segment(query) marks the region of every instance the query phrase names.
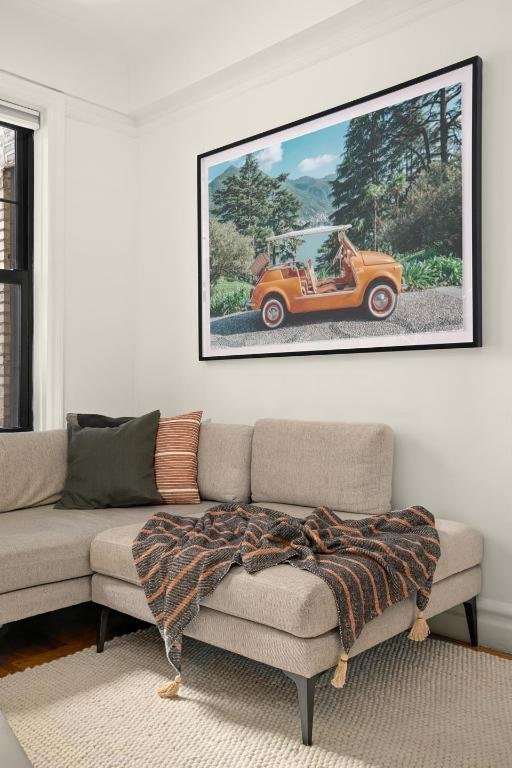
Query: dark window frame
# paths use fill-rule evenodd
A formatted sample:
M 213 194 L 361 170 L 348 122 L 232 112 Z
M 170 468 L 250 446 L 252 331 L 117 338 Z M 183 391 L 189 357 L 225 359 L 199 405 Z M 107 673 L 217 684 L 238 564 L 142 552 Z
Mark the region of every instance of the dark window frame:
M 34 165 L 33 130 L 0 121 L 0 125 L 15 130 L 15 170 L 14 177 L 15 187 L 14 202 L 0 198 L 2 202 L 16 204 L 16 260 L 14 269 L 0 269 L 0 283 L 20 286 L 20 311 L 19 340 L 20 368 L 18 402 L 18 427 L 0 427 L 0 432 L 14 432 L 31 431 L 33 427 L 33 242 L 34 208 Z

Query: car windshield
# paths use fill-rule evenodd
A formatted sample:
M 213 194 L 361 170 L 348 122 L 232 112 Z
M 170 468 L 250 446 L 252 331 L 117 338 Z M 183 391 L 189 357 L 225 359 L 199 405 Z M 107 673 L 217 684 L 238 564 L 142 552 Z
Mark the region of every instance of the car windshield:
M 303 263 L 311 260 L 313 267 L 321 272 L 335 258 L 339 248 L 338 232 L 343 231 L 349 227 L 327 227 L 322 227 L 299 230 L 270 238 L 268 242 L 269 256 L 272 264 L 276 265 L 291 261 Z M 348 245 L 353 248 L 347 236 L 345 235 Z

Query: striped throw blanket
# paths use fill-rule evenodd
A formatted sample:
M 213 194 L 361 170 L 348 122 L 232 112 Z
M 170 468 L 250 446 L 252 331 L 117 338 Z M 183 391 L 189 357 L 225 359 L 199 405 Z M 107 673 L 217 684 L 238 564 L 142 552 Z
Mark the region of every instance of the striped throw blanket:
M 212 592 L 233 565 L 241 565 L 250 574 L 283 562 L 314 573 L 328 584 L 336 602 L 342 651 L 332 683 L 336 688 L 344 685 L 349 651 L 365 625 L 388 607 L 415 594 L 418 614 L 409 636 L 416 640 L 426 639 L 428 628 L 422 614 L 429 598 L 433 576 L 440 553 L 439 540 L 433 515 L 419 506 L 367 518 L 344 520 L 325 507 L 317 508 L 304 520 L 253 505 L 226 504 L 214 507 L 198 519 L 174 516 L 162 510 L 153 515 L 133 542 L 133 558 L 149 605 L 164 640 L 167 655 L 177 674 L 176 679 L 159 691 L 160 695 L 171 697 L 177 693 L 180 677 L 181 634 L 186 626 L 198 612 L 201 599 Z

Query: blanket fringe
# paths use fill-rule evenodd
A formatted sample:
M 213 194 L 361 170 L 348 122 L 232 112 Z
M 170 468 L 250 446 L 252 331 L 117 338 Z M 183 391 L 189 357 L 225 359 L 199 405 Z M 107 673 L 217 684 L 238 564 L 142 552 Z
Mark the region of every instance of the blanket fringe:
M 418 611 L 416 618 L 412 626 L 408 636 L 410 640 L 417 641 L 423 641 L 427 638 L 430 633 L 430 630 L 426 620 L 423 615 L 422 611 Z
M 335 672 L 331 681 L 331 685 L 336 688 L 341 688 L 345 685 L 347 672 L 348 660 L 348 656 L 346 653 L 342 653 L 339 658 L 338 664 L 336 668 Z
M 158 695 L 162 698 L 167 699 L 173 698 L 177 697 L 180 686 L 181 680 L 181 676 L 178 674 L 173 681 L 168 682 L 160 686 L 157 690 Z

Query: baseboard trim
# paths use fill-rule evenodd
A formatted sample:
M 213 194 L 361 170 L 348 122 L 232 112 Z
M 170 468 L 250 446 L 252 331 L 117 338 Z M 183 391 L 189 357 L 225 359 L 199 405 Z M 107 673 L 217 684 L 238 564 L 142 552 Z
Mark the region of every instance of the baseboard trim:
M 512 604 L 496 601 L 486 598 L 477 598 L 478 614 L 479 644 L 499 651 L 512 652 Z M 458 606 L 428 620 L 433 633 L 459 640 L 468 641 L 468 632 L 463 607 Z

